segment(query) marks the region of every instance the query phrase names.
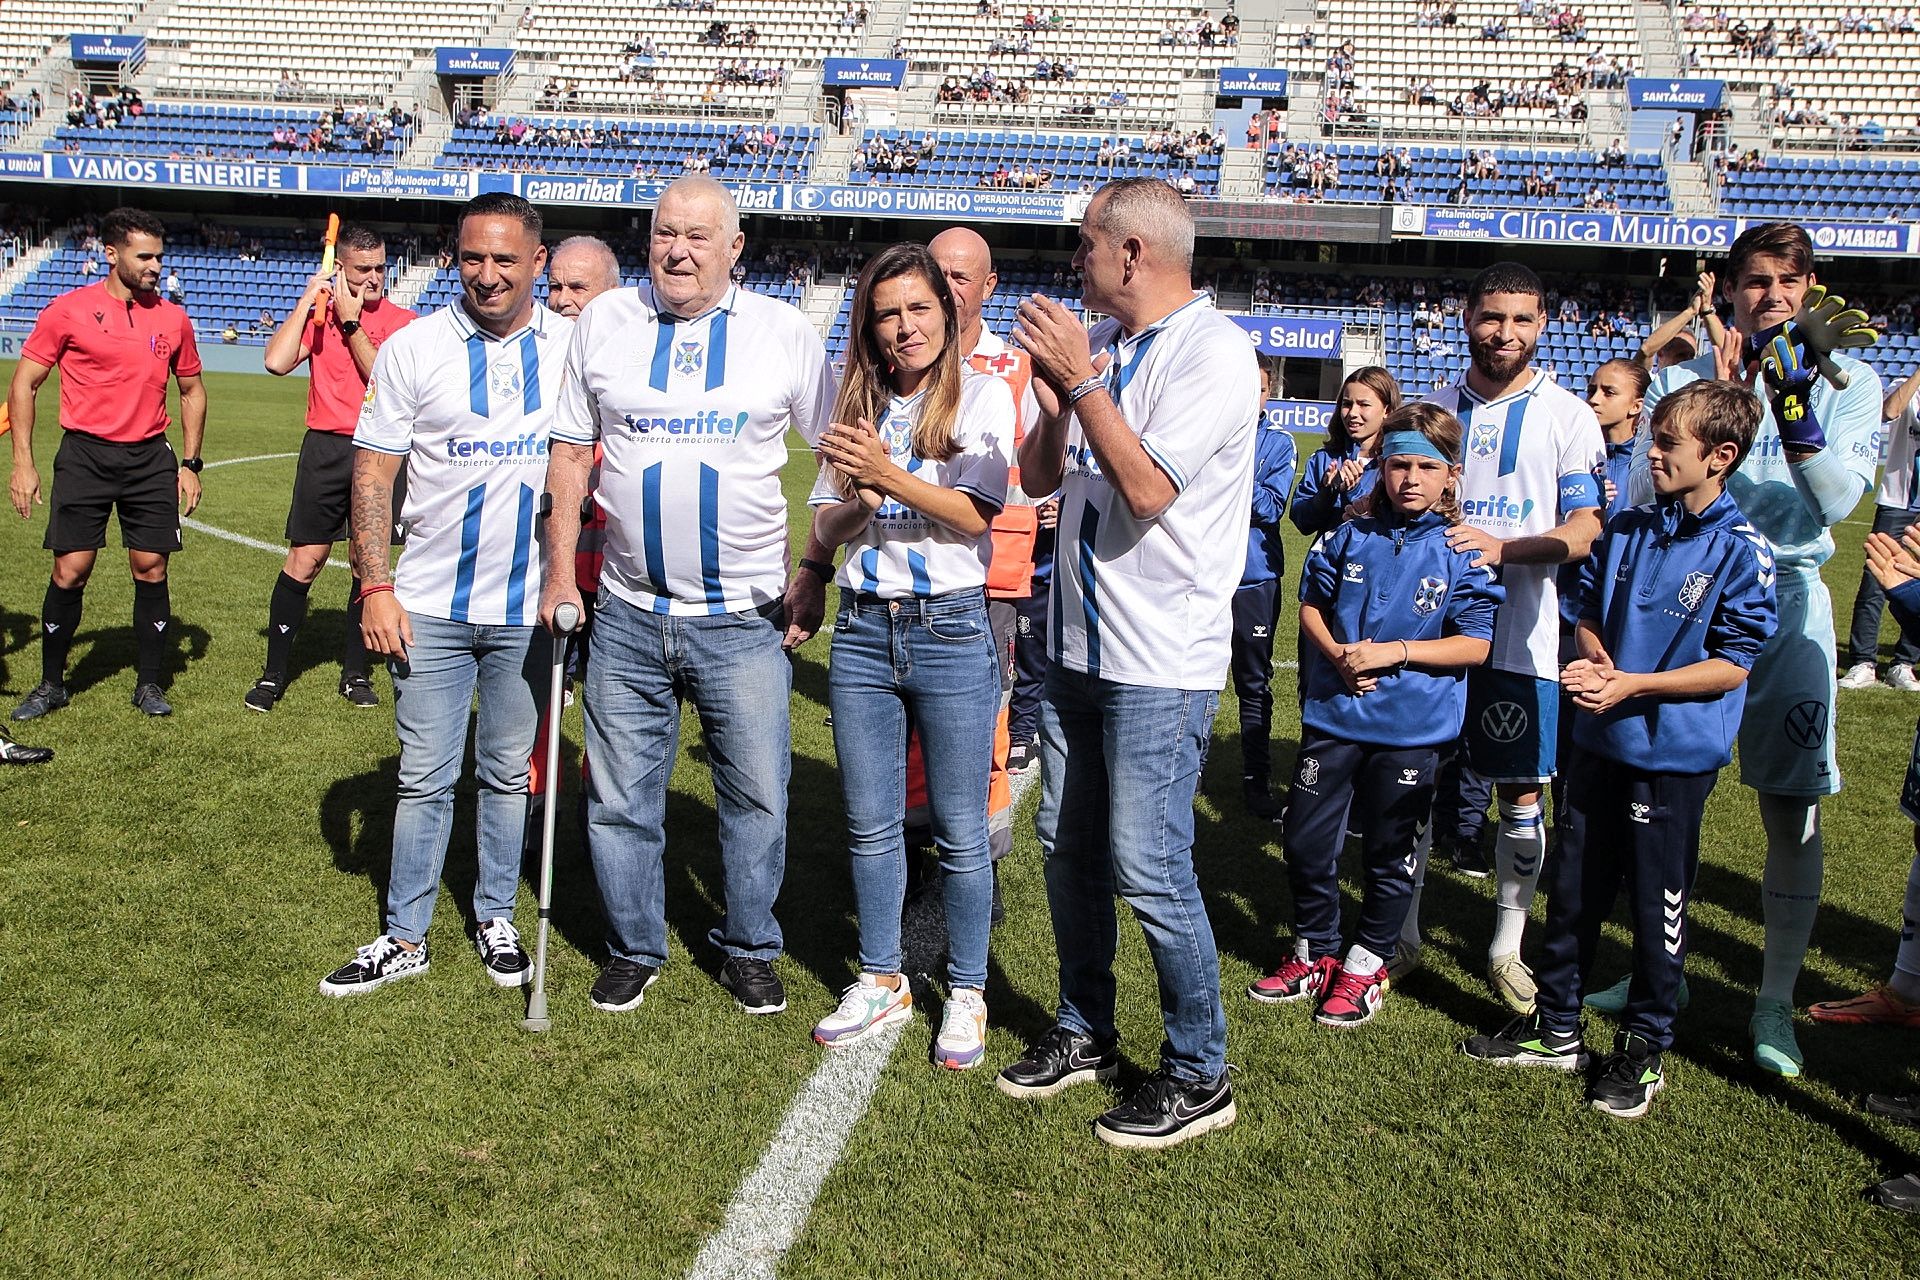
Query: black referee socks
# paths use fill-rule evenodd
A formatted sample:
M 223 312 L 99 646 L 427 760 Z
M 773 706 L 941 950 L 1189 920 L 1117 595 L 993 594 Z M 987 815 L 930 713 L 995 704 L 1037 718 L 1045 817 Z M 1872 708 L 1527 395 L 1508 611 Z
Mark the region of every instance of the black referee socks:
M 170 610 L 170 593 L 167 581 L 148 582 L 135 579 L 133 617 L 137 640 L 137 684 L 160 684 L 164 657 L 169 644 Z
M 310 584 L 298 582 L 283 571 L 278 576 L 271 595 L 265 673 L 284 688 L 289 671 L 294 640 L 307 615 Z
M 369 661 L 362 629 L 364 604 L 361 599 L 362 579 L 355 577 L 351 580 L 342 654 L 342 679 L 367 678 Z
M 43 664 L 42 682 L 58 686 L 64 684 L 64 673 L 72 640 L 82 616 L 83 588 L 61 588 L 50 580 L 43 604 L 42 660 Z

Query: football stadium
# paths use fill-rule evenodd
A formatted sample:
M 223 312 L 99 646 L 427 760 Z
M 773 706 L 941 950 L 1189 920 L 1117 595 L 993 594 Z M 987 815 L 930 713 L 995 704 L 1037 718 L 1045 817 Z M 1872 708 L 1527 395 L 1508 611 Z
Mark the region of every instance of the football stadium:
M 1911 1275 L 1920 1202 L 1920 484 L 1913 461 L 1920 365 L 1920 21 L 1909 7 L 1651 0 L 1061 0 L 355 0 L 303 12 L 232 0 L 0 0 L 0 342 L 13 515 L 0 521 L 0 969 L 0 1272 L 10 1275 L 796 1277 L 1638 1275 L 1846 1278 Z

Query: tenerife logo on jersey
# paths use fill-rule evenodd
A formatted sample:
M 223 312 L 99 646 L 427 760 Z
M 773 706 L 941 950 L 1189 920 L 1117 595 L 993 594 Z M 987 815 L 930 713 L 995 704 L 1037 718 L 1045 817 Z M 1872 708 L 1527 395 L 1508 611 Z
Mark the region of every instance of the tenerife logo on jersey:
M 1071 445 L 1067 448 L 1064 463 L 1065 474 L 1075 474 L 1096 479 L 1103 478 L 1103 474 L 1090 446 L 1083 445 Z
M 544 433 L 529 432 L 519 436 L 507 439 L 495 439 L 454 437 L 448 440 L 448 456 L 450 460 L 476 466 L 489 461 L 506 460 L 521 462 L 544 462 L 549 452 L 549 441 Z
M 1413 602 L 1413 608 L 1416 614 L 1423 616 L 1431 615 L 1438 610 L 1446 594 L 1447 586 L 1445 580 L 1435 577 L 1423 577 L 1418 584 Z
M 505 399 L 518 395 L 522 387 L 522 375 L 518 366 L 505 360 L 490 364 L 488 375 L 489 388 L 493 396 Z
M 1518 501 L 1507 495 L 1501 494 L 1485 498 L 1465 500 L 1461 504 L 1462 513 L 1467 519 L 1518 525 L 1524 523 L 1536 506 L 1533 499 Z
M 1678 600 L 1682 607 L 1690 612 L 1699 606 L 1713 580 L 1713 575 L 1703 572 L 1695 571 L 1688 573 L 1678 593 Z
M 1310 788 L 1317 783 L 1320 773 L 1320 764 L 1317 758 L 1309 756 L 1301 760 L 1298 772 L 1298 780 L 1302 786 Z
M 1499 430 L 1493 423 L 1478 423 L 1471 426 L 1468 442 L 1468 449 L 1476 457 L 1491 457 L 1497 452 L 1499 445 Z
M 698 340 L 686 340 L 677 344 L 673 350 L 672 365 L 674 373 L 682 375 L 690 375 L 699 372 L 704 364 L 704 347 Z
M 659 443 L 732 443 L 745 430 L 750 416 L 745 410 L 737 413 L 723 410 L 705 409 L 686 416 L 640 416 L 629 414 L 621 415 L 633 437 Z

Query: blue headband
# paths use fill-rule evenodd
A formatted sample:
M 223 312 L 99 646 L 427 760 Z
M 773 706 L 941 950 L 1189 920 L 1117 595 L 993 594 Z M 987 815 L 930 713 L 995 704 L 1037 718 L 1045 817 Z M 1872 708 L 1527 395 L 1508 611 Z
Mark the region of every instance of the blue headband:
M 1378 453 L 1383 460 L 1391 456 L 1410 455 L 1432 458 L 1450 466 L 1454 464 L 1439 447 L 1418 430 L 1398 430 L 1385 434 Z

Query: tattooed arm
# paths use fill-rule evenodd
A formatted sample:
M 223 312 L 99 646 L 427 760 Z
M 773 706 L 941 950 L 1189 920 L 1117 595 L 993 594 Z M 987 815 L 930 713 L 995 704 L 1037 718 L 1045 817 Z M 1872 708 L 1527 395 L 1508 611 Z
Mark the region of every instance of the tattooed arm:
M 350 506 L 350 557 L 353 573 L 362 594 L 375 587 L 388 588 L 364 596 L 361 626 L 367 648 L 374 653 L 403 660 L 413 639 L 409 617 L 392 593 L 389 557 L 393 516 L 392 507 L 393 491 L 403 457 L 365 448 L 355 449 L 352 471 Z

